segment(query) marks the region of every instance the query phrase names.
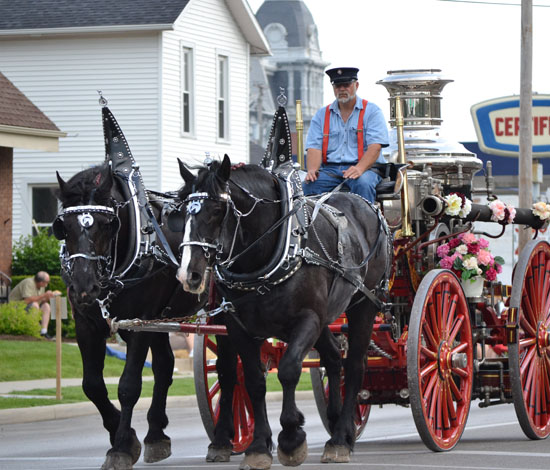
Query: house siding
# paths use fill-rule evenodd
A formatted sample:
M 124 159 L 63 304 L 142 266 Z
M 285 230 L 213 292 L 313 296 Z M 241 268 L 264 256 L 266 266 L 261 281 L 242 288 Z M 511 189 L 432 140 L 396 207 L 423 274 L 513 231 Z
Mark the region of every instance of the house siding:
M 177 157 L 190 164 L 202 163 L 207 151 L 213 157 L 222 157 L 226 152 L 234 162 L 247 162 L 249 150 L 249 110 L 248 80 L 249 74 L 249 47 L 223 0 L 191 0 L 176 23 L 174 31 L 164 31 L 162 38 L 163 47 L 162 66 L 162 187 L 164 191 L 178 188 L 182 183 L 177 164 Z M 181 46 L 192 47 L 194 56 L 194 136 L 183 136 L 181 130 Z M 229 59 L 229 138 L 223 141 L 217 140 L 217 104 L 216 97 L 217 75 L 217 54 L 226 55 Z
M 31 185 L 56 183 L 55 171 L 58 170 L 63 178 L 67 179 L 80 170 L 102 162 L 105 154 L 97 89 L 102 91 L 128 140 L 132 152 L 142 171 L 145 184 L 152 189 L 160 188 L 159 162 L 159 106 L 160 32 L 122 35 L 6 40 L 0 41 L 0 61 L 2 72 L 68 136 L 60 140 L 60 153 L 47 153 L 34 151 L 14 150 L 13 177 L 13 240 L 31 232 Z

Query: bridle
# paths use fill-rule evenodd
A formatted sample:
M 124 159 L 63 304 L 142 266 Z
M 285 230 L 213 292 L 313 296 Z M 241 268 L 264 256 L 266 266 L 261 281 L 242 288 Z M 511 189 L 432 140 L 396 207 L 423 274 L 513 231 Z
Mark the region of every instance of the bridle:
M 196 215 L 202 210 L 203 202 L 206 200 L 213 200 L 211 201 L 226 203 L 226 212 L 222 224 L 222 228 L 228 215 L 230 207 L 232 207 L 234 212 L 236 210 L 233 202 L 230 196 L 229 188 L 226 186 L 226 191 L 219 194 L 215 197 L 211 196 L 208 192 L 197 192 L 189 194 L 182 204 L 186 207 L 187 216 L 191 217 Z M 198 246 L 202 248 L 205 256 L 208 260 L 210 257 L 210 250 L 215 250 L 217 258 L 221 253 L 223 248 L 220 242 L 214 244 L 203 239 L 201 240 L 192 240 L 184 241 L 179 245 L 180 254 L 186 246 Z M 234 238 L 235 240 L 236 231 Z
M 118 226 L 116 232 L 120 226 L 120 220 L 114 208 L 102 205 L 82 205 L 65 208 L 58 215 L 54 221 L 52 226 L 54 234 L 58 239 L 62 240 L 66 238 L 66 233 L 63 225 L 65 216 L 70 215 L 77 215 L 78 222 L 87 239 L 89 246 L 93 246 L 93 242 L 89 237 L 88 229 L 96 222 L 92 214 L 102 214 L 109 217 L 109 223 L 116 221 Z M 93 252 L 87 253 L 80 252 L 71 254 L 67 249 L 64 242 L 60 249 L 60 254 L 61 268 L 64 275 L 72 277 L 73 273 L 74 259 L 81 258 L 97 262 L 97 270 L 100 283 L 105 288 L 113 276 L 115 263 L 112 256 L 99 255 Z

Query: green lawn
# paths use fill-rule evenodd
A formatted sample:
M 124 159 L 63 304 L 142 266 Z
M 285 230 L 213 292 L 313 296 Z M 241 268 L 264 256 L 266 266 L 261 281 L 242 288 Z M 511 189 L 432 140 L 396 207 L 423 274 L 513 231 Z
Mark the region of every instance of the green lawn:
M 56 377 L 56 368 L 55 343 L 44 341 L 16 341 L 0 340 L 0 381 L 30 380 Z M 62 401 L 55 400 L 56 388 L 31 390 L 23 392 L 14 392 L 18 395 L 29 395 L 33 398 L 8 398 L 0 397 L 0 409 L 16 408 L 81 402 L 88 400 L 80 387 L 62 387 Z M 82 368 L 79 350 L 76 346 L 64 343 L 62 349 L 62 378 L 69 378 L 82 377 Z M 169 396 L 176 396 L 193 395 L 195 390 L 193 378 L 175 378 L 173 383 L 169 390 Z M 121 375 L 124 364 L 121 360 L 111 357 L 106 357 L 104 377 L 117 377 Z M 280 391 L 281 387 L 275 374 L 269 374 L 267 380 L 267 391 Z M 311 381 L 308 373 L 304 373 L 296 390 L 311 390 Z M 144 381 L 141 397 L 152 397 L 153 381 Z M 109 396 L 114 400 L 117 396 L 117 385 L 107 385 Z M 152 375 L 151 368 L 144 368 L 144 375 Z M 34 396 L 42 396 L 54 398 L 34 398 Z M 214 381 L 216 377 L 212 377 L 209 381 Z

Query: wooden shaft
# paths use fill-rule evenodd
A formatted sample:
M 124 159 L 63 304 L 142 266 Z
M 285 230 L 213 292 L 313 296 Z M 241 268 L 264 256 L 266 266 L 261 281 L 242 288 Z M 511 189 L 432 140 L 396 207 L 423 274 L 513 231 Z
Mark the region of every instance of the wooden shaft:
M 304 126 L 302 114 L 302 107 L 301 100 L 296 100 L 296 121 L 297 143 L 297 160 L 301 170 L 305 169 L 304 160 L 303 135 Z

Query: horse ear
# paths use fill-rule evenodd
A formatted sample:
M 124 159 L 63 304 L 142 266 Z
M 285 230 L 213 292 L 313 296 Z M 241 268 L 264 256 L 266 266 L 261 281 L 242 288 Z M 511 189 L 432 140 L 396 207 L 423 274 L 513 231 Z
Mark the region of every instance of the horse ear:
M 56 171 L 56 175 L 58 182 L 59 187 L 59 191 L 55 191 L 56 195 L 58 199 L 62 200 L 66 189 L 67 183 L 63 180 L 58 171 Z
M 225 155 L 221 165 L 218 169 L 217 171 L 217 175 L 221 180 L 225 182 L 229 180 L 231 169 L 231 162 L 229 157 L 226 153 Z
M 195 176 L 190 172 L 182 161 L 178 158 L 177 158 L 179 166 L 180 174 L 186 184 L 191 185 L 194 181 L 195 180 Z
M 96 175 L 95 180 L 96 186 L 102 190 L 106 192 L 110 192 L 113 184 L 113 179 L 111 169 L 109 165 L 104 165 L 100 170 L 100 172 Z

